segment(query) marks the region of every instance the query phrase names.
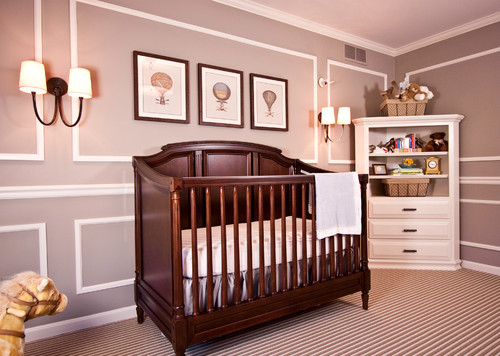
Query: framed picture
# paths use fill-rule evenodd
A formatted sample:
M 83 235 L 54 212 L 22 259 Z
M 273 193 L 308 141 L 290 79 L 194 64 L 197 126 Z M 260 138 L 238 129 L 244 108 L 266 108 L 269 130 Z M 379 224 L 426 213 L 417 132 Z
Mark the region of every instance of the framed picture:
M 243 115 L 243 103 L 242 99 L 243 87 L 243 72 L 241 71 L 219 67 L 198 63 L 199 107 L 199 125 L 208 125 L 234 127 L 242 128 L 244 126 Z
M 188 79 L 188 61 L 137 51 L 133 51 L 134 80 L 134 98 L 135 120 L 159 121 L 181 123 L 189 123 L 189 109 L 188 100 L 189 96 Z
M 283 79 L 260 75 L 251 73 L 250 78 L 251 119 L 251 129 L 258 129 L 288 131 L 288 109 L 287 86 L 287 80 Z
M 386 164 L 372 164 L 373 170 L 374 175 L 386 175 L 387 173 L 387 169 Z

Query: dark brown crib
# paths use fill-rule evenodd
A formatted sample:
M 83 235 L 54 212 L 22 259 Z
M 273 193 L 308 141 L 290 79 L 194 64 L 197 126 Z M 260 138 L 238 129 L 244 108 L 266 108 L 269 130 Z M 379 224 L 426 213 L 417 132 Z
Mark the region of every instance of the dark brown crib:
M 188 346 L 308 309 L 352 293 L 361 292 L 363 309 L 367 309 L 370 280 L 367 257 L 366 220 L 366 175 L 359 175 L 362 204 L 362 235 L 337 235 L 318 240 L 315 227 L 316 209 L 314 202 L 314 176 L 310 174 L 328 172 L 297 160 L 284 157 L 279 149 L 259 144 L 224 141 L 203 141 L 170 144 L 163 147 L 161 152 L 150 156 L 132 158 L 135 173 L 136 259 L 135 297 L 138 322 L 142 324 L 145 312 L 171 342 L 177 355 L 183 355 Z

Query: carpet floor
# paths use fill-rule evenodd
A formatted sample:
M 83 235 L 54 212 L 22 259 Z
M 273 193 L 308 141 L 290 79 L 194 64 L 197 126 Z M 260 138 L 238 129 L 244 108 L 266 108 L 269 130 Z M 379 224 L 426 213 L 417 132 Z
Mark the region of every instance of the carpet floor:
M 372 285 L 368 310 L 362 310 L 360 293 L 353 294 L 321 307 L 281 320 L 229 336 L 189 347 L 185 355 L 350 355 L 413 355 L 475 355 L 500 355 L 500 276 L 463 269 L 456 271 L 399 270 L 377 269 L 372 271 Z M 33 342 L 27 343 L 24 356 L 63 355 L 80 356 L 97 355 L 174 355 L 170 342 L 162 335 L 149 318 L 141 325 L 132 319 Z

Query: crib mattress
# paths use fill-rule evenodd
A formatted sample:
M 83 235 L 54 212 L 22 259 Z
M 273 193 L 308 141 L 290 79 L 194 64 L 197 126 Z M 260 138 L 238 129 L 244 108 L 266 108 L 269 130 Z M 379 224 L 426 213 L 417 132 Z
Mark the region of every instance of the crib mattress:
M 207 255 L 206 228 L 197 228 L 197 237 L 198 277 L 207 277 Z M 192 233 L 190 229 L 182 231 L 182 256 L 183 276 L 187 278 L 192 278 L 192 244 L 191 239 Z M 214 226 L 212 229 L 212 260 L 213 276 L 220 275 L 222 271 L 221 255 L 222 251 L 221 246 L 221 226 Z M 247 260 L 247 223 L 240 223 L 238 226 L 239 240 L 239 251 L 240 271 L 245 271 L 248 269 Z M 234 273 L 234 226 L 227 224 L 226 229 L 227 263 L 227 273 Z M 252 269 L 259 268 L 259 221 L 251 223 L 252 249 Z M 270 266 L 271 262 L 271 225 L 270 221 L 264 221 L 263 225 L 264 237 L 264 260 L 265 266 Z M 293 240 L 292 217 L 288 216 L 285 220 L 286 224 L 285 231 L 287 262 L 292 261 L 292 246 Z M 275 224 L 276 256 L 276 264 L 281 264 L 281 246 L 283 238 L 281 228 L 281 219 L 276 219 Z M 302 260 L 302 218 L 296 218 L 297 232 L 297 260 Z M 312 257 L 312 220 L 306 219 L 307 258 Z M 320 254 L 320 242 L 317 240 L 316 246 L 317 256 Z M 326 244 L 326 252 L 329 253 L 329 244 Z

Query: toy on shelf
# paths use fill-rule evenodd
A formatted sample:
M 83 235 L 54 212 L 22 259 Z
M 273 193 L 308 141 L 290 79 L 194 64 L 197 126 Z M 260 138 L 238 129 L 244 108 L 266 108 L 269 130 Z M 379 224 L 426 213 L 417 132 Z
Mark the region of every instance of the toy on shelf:
M 424 150 L 425 151 L 447 151 L 448 149 L 448 141 L 444 140 L 444 138 L 446 134 L 443 132 L 435 132 L 437 133 L 432 133 L 430 136 L 431 140 L 425 145 Z
M 384 100 L 380 106 L 381 111 L 383 116 L 401 116 L 424 115 L 427 102 L 434 97 L 434 95 L 427 86 L 422 86 L 416 83 L 410 83 L 408 76 L 403 82 L 399 83 L 399 87 L 395 81 L 391 81 L 391 87 L 380 93 Z

